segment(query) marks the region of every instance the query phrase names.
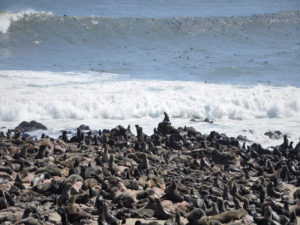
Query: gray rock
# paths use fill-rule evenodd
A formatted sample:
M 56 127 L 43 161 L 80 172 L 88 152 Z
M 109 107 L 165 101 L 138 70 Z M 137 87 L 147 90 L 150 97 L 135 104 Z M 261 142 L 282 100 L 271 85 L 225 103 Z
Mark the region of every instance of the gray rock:
M 89 126 L 85 125 L 80 125 L 79 128 L 81 130 L 90 130 Z
M 273 131 L 267 131 L 269 132 L 265 132 L 264 135 L 268 136 L 270 139 L 277 140 L 282 138 L 282 133 L 279 131 L 271 132 Z
M 47 130 L 47 127 L 40 123 L 33 120 L 34 121 L 29 122 L 25 121 L 21 122 L 15 129 L 15 130 L 19 130 L 23 132 L 29 132 L 37 130 Z

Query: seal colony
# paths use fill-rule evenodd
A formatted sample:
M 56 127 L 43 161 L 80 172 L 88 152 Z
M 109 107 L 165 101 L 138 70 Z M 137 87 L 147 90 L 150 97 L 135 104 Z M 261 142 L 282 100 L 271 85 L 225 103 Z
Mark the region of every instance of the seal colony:
M 91 131 L 87 129 L 78 128 L 76 134 L 71 138 L 65 130 L 57 140 L 44 136 L 39 139 L 26 135 L 17 129 L 6 133 L 0 132 L 0 224 L 28 224 L 32 225 L 45 224 L 83 224 L 116 225 L 121 224 L 150 225 L 160 224 L 173 225 L 214 225 L 221 224 L 296 225 L 299 214 L 300 200 L 300 142 L 294 147 L 284 135 L 284 144 L 266 149 L 255 143 L 249 146 L 242 144 L 236 139 L 213 131 L 208 135 L 203 135 L 192 127 L 176 128 L 172 126 L 168 116 L 165 112 L 164 120 L 158 124 L 151 136 L 146 135 L 141 127 L 136 125 L 137 136 L 132 133 L 130 127 L 126 128 L 119 126 L 110 130 Z M 291 192 L 291 187 L 296 191 Z

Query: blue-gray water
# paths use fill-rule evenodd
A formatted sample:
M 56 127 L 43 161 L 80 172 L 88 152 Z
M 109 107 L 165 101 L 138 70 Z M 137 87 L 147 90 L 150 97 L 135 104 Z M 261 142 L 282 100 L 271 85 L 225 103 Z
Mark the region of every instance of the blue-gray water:
M 0 33 L 0 67 L 5 70 L 16 69 L 20 70 L 63 71 L 93 71 L 128 74 L 135 78 L 148 79 L 183 80 L 216 82 L 236 84 L 255 84 L 259 82 L 277 85 L 293 85 L 300 86 L 299 72 L 300 68 L 300 2 L 296 0 L 290 1 L 275 0 L 253 1 L 225 1 L 221 0 L 183 1 L 84 1 L 51 1 L 47 0 L 31 1 L 14 1 L 2 0 L 0 4 L 0 11 L 7 12 L 22 12 L 35 9 L 36 13 L 26 14 L 13 23 L 5 30 L 2 24 L 2 33 Z
M 175 123 L 183 125 L 189 122 L 190 118 L 209 118 L 215 121 L 214 125 L 191 124 L 201 129 L 208 130 L 214 129 L 235 135 L 246 130 L 253 130 L 248 135 L 267 143 L 263 133 L 268 130 L 281 130 L 294 138 L 298 138 L 300 133 L 300 0 L 258 0 L 248 1 L 232 0 L 146 1 L 142 0 L 126 1 L 33 0 L 0 0 L 0 122 L 3 126 L 10 127 L 24 120 L 38 120 L 53 128 L 61 129 L 78 125 L 85 122 L 96 128 L 139 121 L 150 130 L 154 127 L 164 111 L 168 112 Z

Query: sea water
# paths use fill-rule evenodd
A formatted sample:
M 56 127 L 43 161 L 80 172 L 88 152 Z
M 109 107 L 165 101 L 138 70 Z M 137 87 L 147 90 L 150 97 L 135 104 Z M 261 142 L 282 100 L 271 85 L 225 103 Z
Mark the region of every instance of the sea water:
M 46 125 L 49 129 L 48 134 L 57 137 L 62 129 L 73 129 L 82 124 L 87 124 L 93 129 L 112 128 L 120 124 L 124 126 L 131 125 L 133 132 L 135 123 L 141 125 L 146 133 L 151 134 L 154 128 L 163 118 L 163 111 L 168 113 L 174 126 L 193 126 L 202 133 L 208 133 L 214 130 L 234 137 L 242 135 L 265 146 L 282 142 L 269 139 L 264 132 L 280 130 L 294 141 L 298 143 L 300 132 L 300 0 L 263 0 L 245 1 L 197 0 L 179 1 L 175 0 L 155 1 L 105 1 L 88 0 L 83 2 L 78 0 L 42 1 L 27 0 L 17 1 L 1 0 L 0 5 L 0 127 L 12 128 L 24 120 L 36 120 Z M 193 122 L 192 117 L 199 121 L 209 118 L 215 123 Z

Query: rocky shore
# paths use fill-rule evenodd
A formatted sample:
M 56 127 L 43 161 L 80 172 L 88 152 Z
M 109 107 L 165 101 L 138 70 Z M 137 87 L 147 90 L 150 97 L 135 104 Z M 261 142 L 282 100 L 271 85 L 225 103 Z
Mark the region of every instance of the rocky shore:
M 19 127 L 6 133 L 0 132 L 0 224 L 28 224 L 32 225 L 43 224 L 108 224 L 115 225 L 119 224 L 152 225 L 158 224 L 175 225 L 187 224 L 192 225 L 244 224 L 273 225 L 282 224 L 297 225 L 297 216 L 300 216 L 300 143 L 292 144 L 285 135 L 281 145 L 266 149 L 257 144 L 246 145 L 238 140 L 216 132 L 204 135 L 192 127 L 176 128 L 172 126 L 167 113 L 151 136 L 144 134 L 142 127 L 135 125 L 137 136 L 132 133 L 130 127 L 126 128 L 119 126 L 110 130 L 90 131 L 88 127 L 79 127 L 76 135 L 72 136 L 63 130 L 61 137 L 57 139 L 50 138 L 45 135 L 38 139 L 24 134 L 24 130 Z M 23 123 L 28 127 L 25 129 L 30 129 L 29 123 Z

